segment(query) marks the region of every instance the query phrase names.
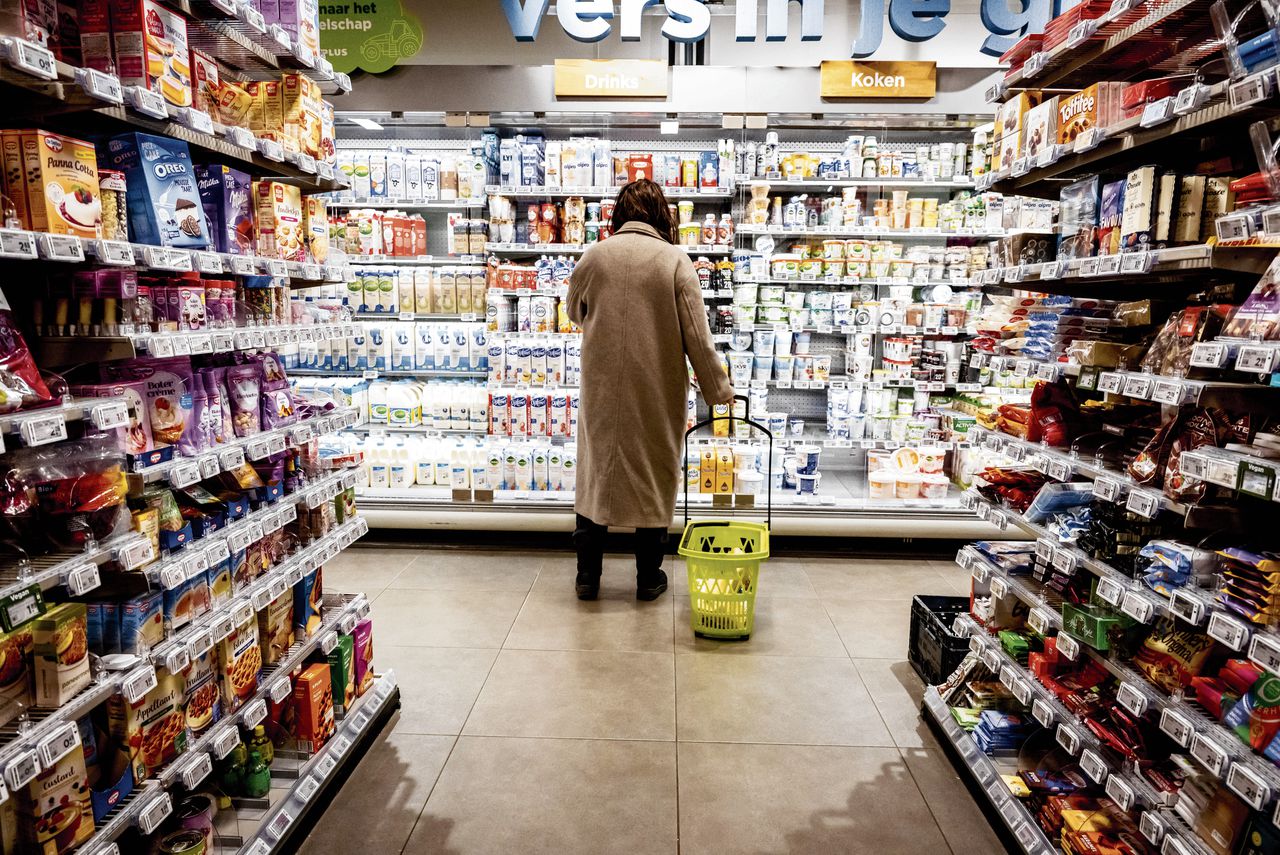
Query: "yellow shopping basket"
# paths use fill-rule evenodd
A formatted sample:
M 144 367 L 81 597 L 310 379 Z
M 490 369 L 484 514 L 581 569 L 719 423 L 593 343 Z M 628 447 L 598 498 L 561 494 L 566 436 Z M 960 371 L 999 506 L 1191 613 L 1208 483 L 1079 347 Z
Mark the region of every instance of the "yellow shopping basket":
M 692 616 L 691 625 L 695 634 L 715 638 L 749 638 L 753 629 L 754 607 L 761 563 L 769 557 L 769 534 L 771 523 L 771 483 L 767 486 L 766 523 L 719 520 L 689 521 L 687 457 L 688 438 L 693 432 L 711 423 L 707 420 L 695 425 L 685 433 L 685 527 L 677 552 L 686 559 Z M 769 438 L 769 471 L 772 471 L 773 437 L 766 427 L 749 419 L 749 410 L 747 418 L 730 415 L 730 421 L 741 421 L 763 432 Z

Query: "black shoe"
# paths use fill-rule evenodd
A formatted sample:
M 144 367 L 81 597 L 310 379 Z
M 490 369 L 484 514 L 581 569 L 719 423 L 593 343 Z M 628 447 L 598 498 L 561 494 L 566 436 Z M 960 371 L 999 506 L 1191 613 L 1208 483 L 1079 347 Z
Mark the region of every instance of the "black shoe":
M 580 572 L 576 575 L 575 588 L 577 598 L 584 601 L 597 599 L 599 593 L 600 579 L 600 574 L 595 574 Z
M 647 601 L 652 601 L 666 591 L 668 586 L 668 580 L 665 572 L 659 569 L 648 573 L 644 579 L 637 578 L 636 600 Z

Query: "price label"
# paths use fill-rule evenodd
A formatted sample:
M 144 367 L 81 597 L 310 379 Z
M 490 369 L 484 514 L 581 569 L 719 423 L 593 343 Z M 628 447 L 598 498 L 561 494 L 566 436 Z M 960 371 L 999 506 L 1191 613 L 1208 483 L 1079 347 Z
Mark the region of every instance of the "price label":
M 200 466 L 197 460 L 173 466 L 171 470 L 169 480 L 173 487 L 180 489 L 200 481 L 201 475 Z
M 21 752 L 11 759 L 4 769 L 4 780 L 10 792 L 16 792 L 22 789 L 40 773 L 41 767 L 37 751 L 31 750 L 25 752 Z
M 279 703 L 289 696 L 291 689 L 291 684 L 289 678 L 285 676 L 273 683 L 268 692 L 270 698 L 273 703 Z
M 85 261 L 84 249 L 79 239 L 72 235 L 38 234 L 36 237 L 41 256 L 49 260 L 73 263 Z
M 319 645 L 323 653 L 327 655 L 336 647 L 338 640 L 336 632 L 328 632 L 321 636 Z
M 1154 379 L 1151 375 L 1141 374 L 1133 374 L 1125 376 L 1122 393 L 1126 396 L 1145 400 L 1150 397 Z
M 1225 365 L 1228 350 L 1226 343 L 1216 342 L 1200 342 L 1193 345 L 1190 360 L 1190 365 L 1196 367 L 1220 368 Z
M 1038 698 L 1032 703 L 1031 711 L 1033 718 L 1044 727 L 1051 727 L 1055 719 L 1052 708 L 1046 700 Z
M 157 675 L 154 667 L 148 663 L 134 670 L 122 681 L 121 690 L 126 700 L 131 704 L 136 704 L 142 700 L 146 694 L 157 686 Z
M 1145 714 L 1148 707 L 1148 700 L 1146 696 L 1131 684 L 1126 682 L 1121 682 L 1117 689 L 1116 697 L 1119 704 L 1134 715 L 1139 717 Z
M 1149 623 L 1154 614 L 1155 608 L 1153 601 L 1133 591 L 1126 593 L 1120 608 L 1123 613 L 1144 624 Z
M 1025 706 L 1030 700 L 1032 689 L 1031 685 L 1027 681 L 1012 679 L 1013 684 L 1009 688 L 1019 703 Z M 1013 669 L 1006 669 L 1011 673 Z M 1002 673 L 1002 679 L 1006 675 Z
M 95 240 L 93 246 L 94 255 L 99 263 L 115 266 L 129 266 L 135 264 L 135 258 L 132 245 L 127 242 L 110 240 Z
M 332 751 L 336 757 L 340 757 L 345 755 L 352 745 L 352 740 L 345 735 L 341 735 L 334 740 Z
M 1237 794 L 1251 807 L 1256 810 L 1260 810 L 1270 799 L 1270 788 L 1260 776 L 1244 763 L 1234 763 L 1227 772 L 1226 779 L 1227 786 Z
M 191 792 L 202 783 L 212 772 L 212 759 L 208 753 L 201 751 L 193 754 L 190 760 L 183 766 L 180 776 L 184 787 Z
M 1113 276 L 1118 274 L 1121 269 L 1121 255 L 1106 255 L 1097 258 L 1097 275 L 1102 276 Z
M 1164 823 L 1156 811 L 1143 811 L 1139 816 L 1141 833 L 1154 845 L 1159 845 L 1164 837 L 1165 831 Z
M 991 577 L 990 586 L 990 590 L 992 597 L 998 600 L 1003 600 L 1008 593 L 1007 581 L 999 576 Z
M 1175 98 L 1173 111 L 1175 115 L 1184 115 L 1202 106 L 1208 98 L 1208 88 L 1200 83 L 1195 83 L 1179 92 Z
M 252 604 L 255 611 L 262 611 L 269 605 L 272 599 L 269 589 L 265 588 L 259 590 L 252 595 Z
M 200 630 L 191 634 L 188 638 L 187 644 L 191 658 L 198 658 L 205 655 L 212 647 L 214 642 L 212 632 L 208 630 Z
M 105 102 L 119 105 L 123 103 L 123 91 L 119 78 L 95 69 L 79 68 L 76 72 L 76 78 L 82 89 L 89 96 Z
M 1056 735 L 1056 740 L 1070 755 L 1074 756 L 1078 754 L 1080 750 L 1080 736 L 1073 728 L 1064 723 L 1059 725 Z
M 223 640 L 233 632 L 235 627 L 235 622 L 230 615 L 223 615 L 213 619 L 210 624 L 210 628 L 214 641 L 218 642 Z
M 277 141 L 265 139 L 257 139 L 257 147 L 260 154 L 267 159 L 278 162 L 284 162 L 284 152 L 281 144 Z
M 171 674 L 179 674 L 185 670 L 190 664 L 190 656 L 189 651 L 185 645 L 181 644 L 177 644 L 164 655 L 162 663 L 163 667 Z
M 351 634 L 354 630 L 356 623 L 356 617 L 352 614 L 346 614 L 339 620 L 339 627 L 342 634 L 347 635 Z
M 1125 594 L 1125 590 L 1122 584 L 1117 580 L 1110 578 L 1100 578 L 1097 584 L 1096 591 L 1098 598 L 1113 606 L 1119 606 Z
M 1153 257 L 1150 251 L 1135 251 L 1124 253 L 1121 257 L 1120 272 L 1127 274 L 1144 274 L 1149 272 L 1153 265 Z
M 1123 487 L 1122 482 L 1116 479 L 1105 476 L 1100 476 L 1094 480 L 1092 491 L 1093 495 L 1105 501 L 1112 502 L 1116 502 L 1122 493 Z
M 1048 464 L 1047 473 L 1049 477 L 1057 481 L 1064 482 L 1069 481 L 1073 474 L 1073 467 L 1068 461 L 1057 458 L 1051 458 Z
M 36 749 L 43 768 L 51 768 L 61 759 L 81 744 L 78 726 L 73 722 L 59 727 L 51 734 L 39 742 Z
M 137 111 L 146 115 L 163 120 L 168 118 L 168 110 L 164 99 L 159 93 L 137 86 L 130 86 L 125 89 L 125 96 L 128 104 Z
M 1041 280 L 1056 280 L 1062 277 L 1065 266 L 1065 262 L 1061 261 L 1047 262 L 1043 265 L 1040 276 Z
M 247 600 L 240 600 L 232 606 L 232 619 L 237 626 L 241 626 L 253 619 L 255 610 L 252 603 Z
M 1204 619 L 1205 610 L 1202 601 L 1190 593 L 1182 589 L 1178 589 L 1173 592 L 1170 602 L 1170 611 L 1177 616 L 1194 625 L 1199 625 Z
M 1119 394 L 1123 387 L 1124 379 L 1124 375 L 1114 372 L 1104 372 L 1098 377 L 1097 391 L 1115 394 Z
M 60 413 L 51 413 L 46 415 L 30 417 L 24 419 L 18 423 L 18 432 L 28 446 L 39 446 L 67 439 L 67 427 L 64 415 Z
M 1044 168 L 1050 165 L 1056 161 L 1058 155 L 1058 151 L 1055 145 L 1049 144 L 1036 153 L 1035 162 L 1036 168 Z
M 269 587 L 269 593 L 272 601 L 276 600 L 285 594 L 288 589 L 288 584 L 283 577 L 277 577 L 270 582 Z
M 1098 385 L 1099 371 L 1096 367 L 1086 366 L 1081 369 L 1079 377 L 1077 381 L 1077 388 L 1081 390 L 1096 390 Z
M 1249 659 L 1264 669 L 1274 674 L 1280 674 L 1280 644 L 1271 638 L 1263 635 L 1255 635 L 1250 646 Z
M 166 791 L 162 791 L 148 802 L 147 806 L 141 809 L 138 816 L 137 824 L 140 831 L 145 835 L 152 834 L 172 812 L 172 803 L 169 795 Z
M 0 257 L 27 259 L 34 259 L 38 257 L 34 233 L 12 229 L 0 229 Z
M 1235 365 L 1236 370 L 1250 373 L 1263 374 L 1269 374 L 1273 372 L 1277 352 L 1277 348 L 1259 345 L 1243 345 L 1239 349 Z
M 14 68 L 40 78 L 50 80 L 56 80 L 58 76 L 56 60 L 53 53 L 44 47 L 16 37 L 7 37 L 8 57 L 10 63 Z
M 1085 749 L 1080 755 L 1080 766 L 1087 776 L 1098 784 L 1103 784 L 1109 773 L 1109 768 L 1103 759 L 1091 749 Z
M 1157 100 L 1149 102 L 1144 106 L 1139 123 L 1141 127 L 1146 128 L 1153 127 L 1168 121 L 1173 117 L 1174 96 L 1166 96 Z
M 183 585 L 186 580 L 186 570 L 185 565 L 179 562 L 173 562 L 161 569 L 159 574 L 161 586 L 166 590 L 173 590 Z
M 1107 778 L 1104 790 L 1107 795 L 1120 806 L 1121 810 L 1128 811 L 1132 809 L 1135 799 L 1135 794 L 1131 785 L 1120 775 L 1111 775 Z
M 1065 575 L 1072 575 L 1076 569 L 1078 562 L 1078 557 L 1072 550 L 1066 547 L 1056 547 L 1054 550 L 1051 564 L 1054 569 Z
M 1190 754 L 1215 776 L 1222 777 L 1229 759 L 1228 755 L 1225 749 L 1213 740 L 1201 733 L 1197 733 L 1192 736 L 1190 748 Z
M 267 712 L 267 706 L 264 698 L 257 698 L 244 708 L 243 718 L 244 725 L 248 728 L 253 728 L 265 719 Z
M 1274 75 L 1270 73 L 1261 73 L 1231 85 L 1228 91 L 1229 101 L 1233 111 L 1247 107 L 1265 100 L 1269 93 L 1271 81 Z
M 222 451 L 218 454 L 223 471 L 234 471 L 245 465 L 245 458 L 244 451 L 238 447 L 234 447 Z
M 116 559 L 124 569 L 129 570 L 135 569 L 156 559 L 154 548 L 150 540 L 140 536 L 121 546 L 117 551 Z
M 86 563 L 72 570 L 65 575 L 65 584 L 72 596 L 81 596 L 99 587 L 101 583 L 98 566 L 92 563 Z
M 1077 136 L 1073 148 L 1074 153 L 1081 153 L 1089 151 L 1095 148 L 1101 143 L 1103 136 L 1101 131 L 1097 126 L 1084 131 Z
M 1073 637 L 1061 631 L 1056 637 L 1056 648 L 1061 655 L 1071 661 L 1075 661 L 1078 659 L 1080 652 L 1079 644 Z
M 1178 381 L 1156 378 L 1150 398 L 1154 402 L 1176 406 L 1182 403 L 1183 386 Z
M 225 758 L 240 742 L 238 731 L 234 724 L 225 726 L 212 737 L 211 744 L 212 753 L 218 759 Z
M 1098 27 L 1098 23 L 1094 18 L 1080 21 L 1071 27 L 1068 32 L 1067 45 L 1068 48 L 1075 48 L 1092 38 Z
M 1151 519 L 1155 517 L 1159 511 L 1161 504 L 1160 494 L 1145 490 L 1134 490 L 1130 492 L 1126 499 L 1125 509 L 1145 518 Z

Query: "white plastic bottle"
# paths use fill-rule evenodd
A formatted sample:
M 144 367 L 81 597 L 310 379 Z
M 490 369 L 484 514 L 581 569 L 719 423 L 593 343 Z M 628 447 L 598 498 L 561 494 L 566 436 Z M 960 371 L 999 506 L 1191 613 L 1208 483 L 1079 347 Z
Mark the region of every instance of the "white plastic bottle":
M 411 463 L 409 450 L 403 441 L 398 441 L 392 452 L 389 468 L 389 486 L 394 489 L 403 489 L 412 486 L 413 480 L 413 467 Z
M 444 440 L 438 440 L 433 444 L 432 453 L 435 471 L 435 482 L 438 487 L 451 484 L 452 475 L 449 456 L 449 450 Z
M 372 460 L 370 470 L 370 488 L 386 488 L 390 486 L 390 457 L 389 450 L 382 442 L 378 442 L 374 447 L 370 455 Z
M 461 443 L 457 443 L 450 452 L 451 487 L 455 489 L 470 489 L 470 464 L 465 446 Z
M 428 440 L 414 437 L 413 452 L 415 460 L 415 475 L 414 479 L 417 486 L 433 486 L 435 482 L 434 460 L 430 457 Z

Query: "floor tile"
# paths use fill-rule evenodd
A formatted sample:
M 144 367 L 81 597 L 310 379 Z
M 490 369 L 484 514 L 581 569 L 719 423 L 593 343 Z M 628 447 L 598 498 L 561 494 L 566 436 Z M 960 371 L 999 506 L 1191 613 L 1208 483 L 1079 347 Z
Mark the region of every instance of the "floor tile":
M 759 597 L 755 602 L 754 624 L 750 638 L 745 640 L 721 640 L 696 637 L 691 626 L 692 608 L 687 590 L 677 594 L 675 614 L 675 648 L 677 652 L 703 652 L 724 655 L 752 655 L 846 657 L 847 653 L 820 600 L 778 597 Z
M 540 573 L 532 588 L 532 593 L 567 593 L 573 596 L 576 573 L 576 557 L 571 553 L 551 553 L 545 559 Z M 636 573 L 634 557 L 629 555 L 611 554 L 606 556 L 601 579 L 601 595 L 634 598 Z M 669 577 L 674 577 L 673 568 L 683 571 L 683 567 L 668 557 L 663 566 Z
M 544 739 L 481 738 L 462 736 L 457 745 L 404 852 L 408 855 L 493 855 L 500 852 L 557 855 L 675 855 L 677 848 L 675 743 Z M 379 851 L 366 846 L 364 852 Z
M 525 599 L 524 593 L 460 591 L 424 591 L 387 589 L 374 602 L 375 642 L 397 646 L 496 648 L 501 646 Z
M 463 731 L 467 735 L 616 739 L 674 740 L 675 736 L 675 686 L 673 657 L 669 654 L 599 651 L 503 650 L 499 655 Z
M 849 654 L 862 658 L 906 659 L 908 648 L 910 617 L 910 599 L 887 601 L 870 600 L 855 596 L 827 597 L 822 601 Z
M 676 656 L 678 740 L 687 741 L 873 746 L 893 746 L 892 737 L 878 715 L 853 663 L 849 660 L 778 657 L 728 657 L 709 654 L 689 654 Z
M 888 855 L 946 851 L 946 843 L 899 753 L 895 749 L 794 746 L 701 744 L 683 742 L 678 745 L 681 855 L 718 855 L 729 852 L 757 855 L 829 855 L 833 853 L 874 853 Z
M 397 733 L 440 734 L 459 734 L 499 652 L 494 649 L 434 648 L 395 646 L 381 644 L 375 649 L 379 669 L 393 669 L 402 692 L 403 702 L 396 728 Z
M 865 600 L 909 600 L 917 594 L 952 594 L 955 588 L 926 560 L 912 561 L 873 559 L 854 560 L 844 559 L 812 559 L 805 562 L 805 570 L 817 594 L 822 597 L 855 597 Z
M 634 596 L 607 592 L 596 601 L 578 601 L 571 591 L 530 593 L 504 645 L 508 648 L 574 650 L 602 650 L 671 652 L 673 648 L 672 624 L 673 610 L 666 597 L 654 602 L 638 602 Z
M 375 741 L 314 827 L 300 851 L 301 855 L 327 855 L 339 852 L 398 853 L 411 833 L 455 741 L 454 736 L 431 736 L 388 732 Z
M 422 553 L 418 550 L 401 548 L 355 547 L 342 552 L 324 566 L 323 579 L 326 590 L 337 592 L 365 592 L 371 599 L 388 585 Z
M 996 835 L 985 816 L 956 772 L 948 757 L 940 750 L 904 749 L 902 753 L 916 783 L 924 797 L 933 816 L 954 852 L 965 855 L 1003 855 L 1007 850 Z
M 920 712 L 924 684 L 909 663 L 902 660 L 854 658 L 854 664 L 881 717 L 898 748 L 936 748 L 937 744 Z
M 762 564 L 760 580 L 757 596 L 761 598 L 770 597 L 805 598 L 813 598 L 817 596 L 805 570 L 805 564 L 798 560 L 771 560 Z
M 429 550 L 417 553 L 417 557 L 388 585 L 392 589 L 495 591 L 527 592 L 536 578 L 542 563 L 538 556 L 513 551 L 475 552 L 447 550 Z

